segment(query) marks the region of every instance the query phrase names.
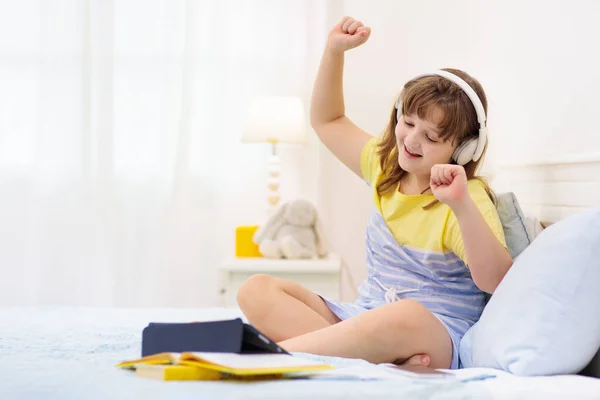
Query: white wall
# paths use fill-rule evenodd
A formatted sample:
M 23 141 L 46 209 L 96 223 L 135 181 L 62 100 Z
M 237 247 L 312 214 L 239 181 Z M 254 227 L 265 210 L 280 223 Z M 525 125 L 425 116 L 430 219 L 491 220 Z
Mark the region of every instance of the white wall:
M 489 104 L 490 149 L 488 153 L 486 170 L 496 170 L 506 164 L 588 153 L 600 152 L 600 125 L 594 118 L 600 105 L 600 52 L 597 42 L 600 32 L 597 17 L 600 13 L 600 1 L 455 1 L 346 0 L 331 3 L 328 29 L 346 14 L 359 19 L 372 28 L 372 34 L 367 44 L 351 51 L 346 55 L 345 94 L 347 115 L 371 134 L 381 134 L 394 98 L 405 81 L 424 71 L 445 67 L 464 69 L 480 80 L 487 93 Z M 322 155 L 325 208 L 329 235 L 334 245 L 347 262 L 357 282 L 364 277 L 364 228 L 371 203 L 368 188 L 324 150 Z M 344 292 L 347 301 L 353 297 L 347 281 Z
M 244 110 L 253 96 L 269 94 L 309 96 L 318 55 L 313 37 L 322 37 L 326 25 L 322 17 L 328 4 L 320 0 L 270 1 L 221 0 L 207 1 L 132 0 L 126 1 L 2 2 L 0 17 L 0 286 L 0 305 L 58 305 L 134 307 L 195 307 L 219 304 L 218 266 L 234 254 L 236 225 L 263 223 L 267 204 L 267 165 L 271 147 L 267 145 L 241 143 Z M 308 147 L 281 146 L 283 167 L 282 196 L 287 199 L 301 194 L 316 201 L 319 175 L 319 145 L 313 136 Z

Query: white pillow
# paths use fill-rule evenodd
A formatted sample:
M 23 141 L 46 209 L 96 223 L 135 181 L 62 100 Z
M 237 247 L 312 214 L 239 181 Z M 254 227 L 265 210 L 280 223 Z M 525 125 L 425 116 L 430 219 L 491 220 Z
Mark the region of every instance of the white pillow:
M 484 310 L 479 321 L 468 330 L 459 346 L 460 359 L 463 367 L 488 367 L 500 369 L 519 375 L 545 375 L 577 373 L 589 363 L 600 347 L 600 207 L 596 207 L 565 219 L 548 227 L 522 252 L 497 289 Z

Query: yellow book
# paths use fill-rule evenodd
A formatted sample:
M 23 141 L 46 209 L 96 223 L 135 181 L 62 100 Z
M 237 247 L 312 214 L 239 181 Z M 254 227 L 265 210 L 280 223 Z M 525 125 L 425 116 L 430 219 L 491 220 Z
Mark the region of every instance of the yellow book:
M 135 369 L 136 377 L 169 381 L 202 380 L 219 380 L 224 378 L 222 373 L 212 370 L 203 369 L 191 366 L 183 365 L 166 365 L 138 364 Z
M 183 353 L 162 353 L 145 357 L 135 360 L 124 361 L 118 364 L 117 367 L 127 369 L 136 369 L 142 366 L 165 365 L 188 366 L 205 371 L 213 371 L 224 374 L 230 378 L 279 376 L 290 373 L 320 371 L 334 368 L 330 365 L 316 361 L 297 357 L 289 354 L 273 353 L 249 354 L 227 353 L 195 352 L 187 352 Z M 214 379 L 222 379 L 224 375 L 214 375 Z
M 229 380 L 244 381 L 253 381 L 275 379 L 286 378 L 285 374 L 276 374 L 249 376 L 239 376 L 213 370 L 201 368 L 189 365 L 165 365 L 137 364 L 135 368 L 136 377 L 140 378 L 170 381 L 187 381 L 191 380 L 204 381 Z

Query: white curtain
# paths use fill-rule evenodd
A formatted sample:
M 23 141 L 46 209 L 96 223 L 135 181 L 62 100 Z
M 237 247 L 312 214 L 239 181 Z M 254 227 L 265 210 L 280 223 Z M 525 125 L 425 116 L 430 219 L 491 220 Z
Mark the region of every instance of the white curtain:
M 319 44 L 324 37 L 310 33 L 323 6 L 320 1 L 172 0 L 0 0 L 0 305 L 199 306 L 215 304 L 218 294 L 218 266 L 225 256 L 233 254 L 233 228 L 254 219 L 264 210 L 267 147 L 245 145 L 239 142 L 244 106 L 251 96 L 265 93 L 306 96 L 310 89 L 312 40 Z

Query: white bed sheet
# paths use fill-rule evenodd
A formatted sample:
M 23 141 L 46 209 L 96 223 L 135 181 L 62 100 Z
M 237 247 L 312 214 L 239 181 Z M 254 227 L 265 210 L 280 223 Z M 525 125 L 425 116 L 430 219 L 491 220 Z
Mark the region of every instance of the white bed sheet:
M 518 377 L 502 371 L 483 368 L 470 368 L 455 371 L 455 375 L 465 380 L 486 373 L 495 374 L 496 378 L 483 381 L 471 381 L 471 386 L 485 388 L 493 399 L 534 399 L 555 400 L 596 399 L 600 399 L 600 379 L 592 378 L 576 375 L 570 375 L 535 377 Z
M 457 379 L 443 379 L 427 380 L 398 375 L 392 380 L 374 380 L 365 378 L 379 373 L 383 367 L 356 360 L 305 355 L 298 356 L 322 359 L 336 366 L 340 372 L 360 373 L 363 379 L 338 378 L 248 383 L 216 382 L 163 382 L 139 379 L 129 372 L 114 367 L 119 361 L 139 357 L 141 330 L 151 321 L 199 321 L 242 317 L 238 309 L 104 309 L 57 307 L 19 307 L 0 309 L 0 398 L 89 399 L 123 398 L 166 399 L 192 398 L 209 399 L 233 398 L 238 399 L 307 399 L 389 399 L 393 398 L 412 399 L 541 399 L 600 399 L 600 380 L 575 376 L 522 378 L 490 369 L 475 369 L 455 371 Z

